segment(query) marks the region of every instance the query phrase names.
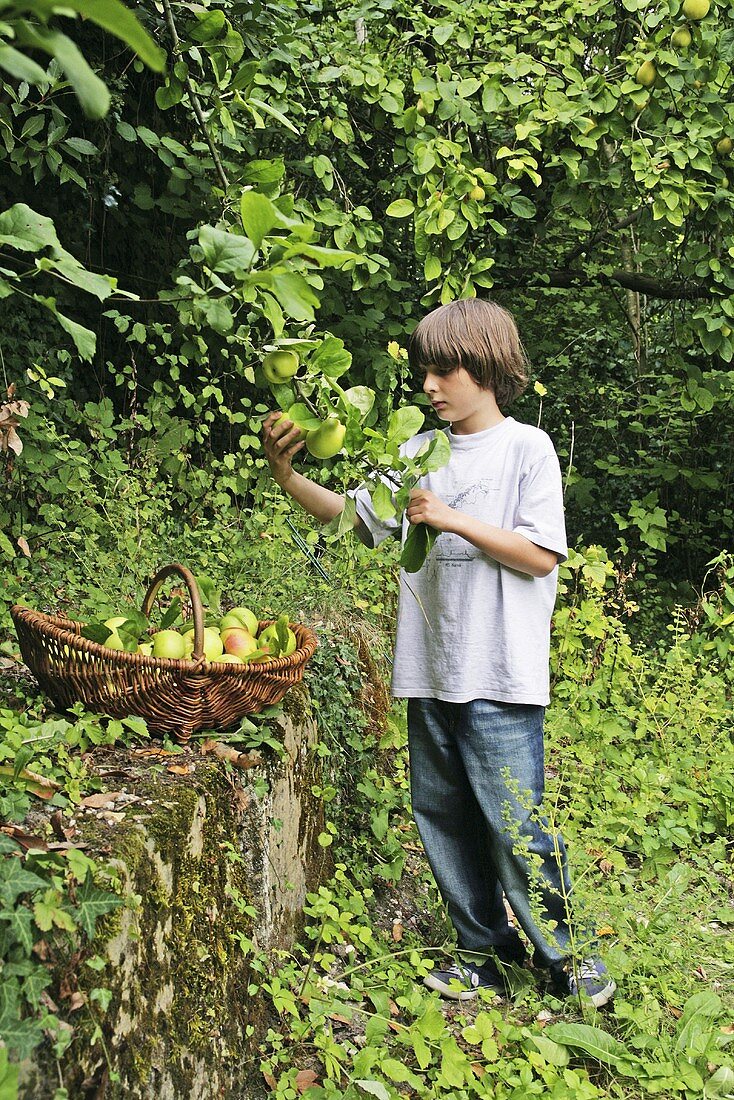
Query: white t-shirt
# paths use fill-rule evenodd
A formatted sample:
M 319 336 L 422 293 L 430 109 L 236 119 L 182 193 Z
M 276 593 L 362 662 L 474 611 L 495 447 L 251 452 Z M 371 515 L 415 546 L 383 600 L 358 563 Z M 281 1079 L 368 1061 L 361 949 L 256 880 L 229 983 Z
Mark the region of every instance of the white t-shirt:
M 398 617 L 391 692 L 398 698 L 422 697 L 462 703 L 482 697 L 499 701 L 546 705 L 549 700 L 549 633 L 557 582 L 557 568 L 544 578 L 535 578 L 500 564 L 458 535 L 442 531 L 421 569 L 412 575 L 401 572 Z M 446 466 L 424 477 L 419 483 L 453 508 L 494 526 L 519 533 L 563 560 L 567 555 L 560 466 L 551 441 L 545 432 L 508 417 L 496 426 L 472 435 L 456 435 L 446 428 L 452 455 Z M 370 533 L 374 546 L 390 535 L 406 535 L 409 525 L 405 516 L 384 522 L 374 514 L 367 487 L 354 492 L 357 513 Z M 411 456 L 436 433 L 432 430 L 412 438 L 402 450 Z

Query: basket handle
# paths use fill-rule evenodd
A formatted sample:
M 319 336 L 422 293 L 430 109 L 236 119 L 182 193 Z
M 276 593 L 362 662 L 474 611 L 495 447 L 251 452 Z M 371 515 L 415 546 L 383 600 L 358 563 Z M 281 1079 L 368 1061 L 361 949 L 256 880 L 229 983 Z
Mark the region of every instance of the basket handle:
M 204 633 L 204 612 L 198 586 L 194 576 L 188 568 L 178 563 L 173 563 L 162 568 L 154 575 L 142 604 L 142 612 L 148 619 L 155 598 L 164 580 L 172 574 L 179 574 L 187 586 L 190 595 L 194 625 L 194 647 L 192 659 L 197 660 L 203 657 Z

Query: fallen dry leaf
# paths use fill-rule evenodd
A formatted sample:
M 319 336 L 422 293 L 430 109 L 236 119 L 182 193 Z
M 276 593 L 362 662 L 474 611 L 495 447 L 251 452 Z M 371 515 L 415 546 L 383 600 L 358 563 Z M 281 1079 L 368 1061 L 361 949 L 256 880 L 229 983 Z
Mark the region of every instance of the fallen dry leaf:
M 597 934 L 599 937 L 606 936 L 613 936 L 617 934 L 615 930 L 609 925 L 605 925 L 598 929 Z
M 22 847 L 27 850 L 34 849 L 44 851 L 48 851 L 48 843 L 43 838 L 26 833 L 23 829 L 18 826 L 12 825 L 3 825 L 0 830 L 10 836 Z
M 271 1090 L 271 1091 L 275 1091 L 277 1088 L 277 1082 L 273 1075 L 263 1070 L 263 1077 L 266 1083 Z
M 343 1024 L 347 1024 L 351 1023 L 350 1018 L 338 1013 L 330 1013 L 328 1016 L 329 1019 L 337 1023 Z
M 71 1012 L 77 1011 L 85 1005 L 87 1000 L 85 994 L 78 990 L 73 993 L 69 999 L 68 1007 L 68 1011 Z
M 403 926 L 401 922 L 397 920 L 393 922 L 392 929 L 392 938 L 394 942 L 400 942 L 403 937 Z
M 486 1068 L 480 1063 L 476 1062 L 471 1064 L 471 1068 L 477 1077 L 481 1078 L 486 1074 Z
M 734 1034 L 734 1024 L 727 1024 L 729 1025 L 724 1025 L 720 1027 L 720 1031 L 724 1034 L 730 1035 Z
M 318 1083 L 319 1079 L 318 1074 L 313 1070 L 309 1069 L 305 1069 L 299 1071 L 296 1077 L 295 1084 L 298 1092 L 302 1094 L 309 1088 Z
M 123 792 L 117 791 L 115 792 L 102 792 L 88 796 L 81 800 L 81 805 L 88 808 L 97 809 L 101 808 L 115 801 Z
M 187 775 L 191 773 L 192 769 L 190 765 L 186 764 L 169 764 L 166 770 L 170 773 L 180 775 Z

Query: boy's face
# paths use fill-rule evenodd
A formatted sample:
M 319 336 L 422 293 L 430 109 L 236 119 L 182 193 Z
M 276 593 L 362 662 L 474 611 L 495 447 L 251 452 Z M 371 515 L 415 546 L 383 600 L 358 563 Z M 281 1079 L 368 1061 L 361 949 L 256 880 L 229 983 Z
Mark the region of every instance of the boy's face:
M 467 434 L 483 430 L 498 419 L 503 419 L 499 411 L 492 391 L 482 387 L 465 368 L 459 367 L 447 374 L 438 373 L 429 366 L 426 370 L 423 386 L 423 390 L 429 398 L 436 414 L 440 419 L 451 423 L 452 429 L 456 434 Z

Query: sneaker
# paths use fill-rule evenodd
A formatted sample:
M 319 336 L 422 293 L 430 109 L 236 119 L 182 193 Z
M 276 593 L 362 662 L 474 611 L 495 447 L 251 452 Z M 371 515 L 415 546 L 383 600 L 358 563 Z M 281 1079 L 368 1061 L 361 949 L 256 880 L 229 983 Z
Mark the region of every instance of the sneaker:
M 574 996 L 585 995 L 596 1008 L 601 1007 L 611 1000 L 616 990 L 616 984 L 612 979 L 601 961 L 594 959 L 585 959 L 574 965 L 571 961 L 565 967 L 552 971 L 552 981 L 556 988 L 566 996 Z
M 486 989 L 500 995 L 506 994 L 506 987 L 499 969 L 493 961 L 489 960 L 480 965 L 469 963 L 456 963 L 446 969 L 433 971 L 424 978 L 424 984 L 427 988 L 437 991 L 445 998 L 462 1001 L 474 998 L 479 989 Z

